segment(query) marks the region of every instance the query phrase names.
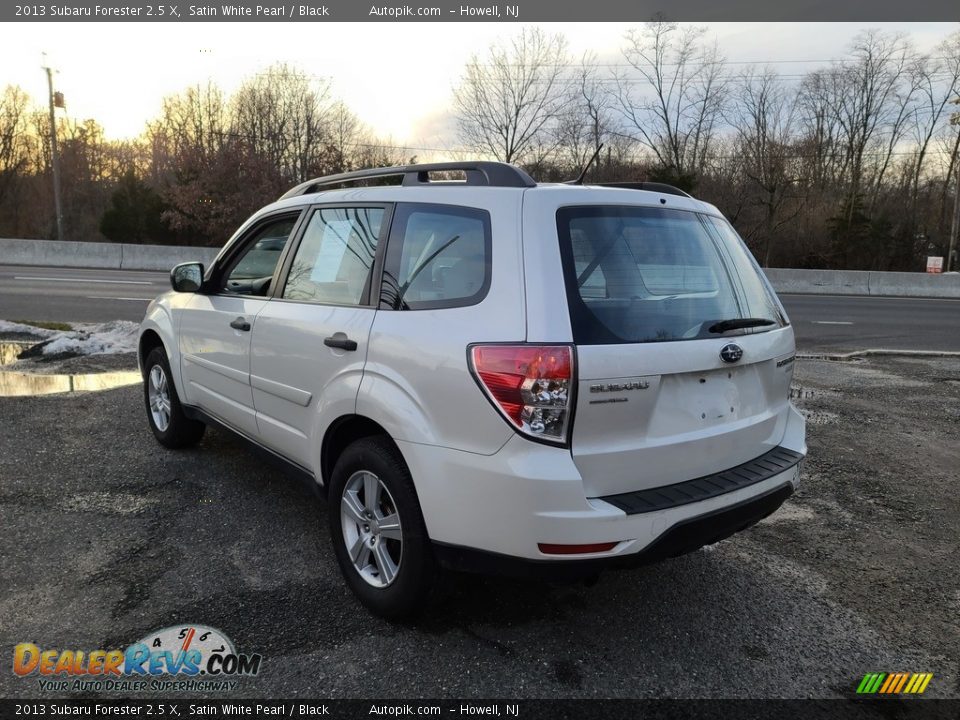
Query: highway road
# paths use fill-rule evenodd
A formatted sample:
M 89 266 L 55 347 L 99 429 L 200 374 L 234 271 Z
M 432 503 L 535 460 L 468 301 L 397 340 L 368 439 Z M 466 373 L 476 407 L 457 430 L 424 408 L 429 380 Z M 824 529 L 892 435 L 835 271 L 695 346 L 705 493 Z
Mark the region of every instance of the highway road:
M 960 300 L 945 299 L 810 295 L 794 295 L 782 294 L 781 299 L 794 326 L 798 349 L 803 350 L 823 350 L 843 351 L 878 348 L 947 351 L 960 351 Z
M 842 351 L 877 348 L 960 351 L 960 300 L 810 295 L 781 295 L 782 300 L 794 325 L 799 349 L 803 351 L 825 350 Z M 0 266 L 0 320 L 41 320 L 71 322 L 100 322 L 118 319 L 140 321 L 149 300 L 169 288 L 168 273 L 62 268 Z
M 22 320 L 74 322 L 102 322 L 119 319 L 123 320 L 140 321 L 150 300 L 170 288 L 168 273 L 67 268 L 8 266 L 0 265 L 0 319 L 15 321 Z

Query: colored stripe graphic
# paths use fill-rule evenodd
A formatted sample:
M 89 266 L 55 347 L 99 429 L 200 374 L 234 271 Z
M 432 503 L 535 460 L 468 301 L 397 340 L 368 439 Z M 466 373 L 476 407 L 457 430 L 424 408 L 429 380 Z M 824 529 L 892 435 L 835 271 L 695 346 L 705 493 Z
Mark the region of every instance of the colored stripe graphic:
M 922 694 L 933 677 L 933 673 L 867 673 L 863 677 L 856 690 L 856 694 Z
M 909 694 L 914 692 L 919 686 L 922 681 L 923 676 L 925 675 L 916 673 L 911 676 L 910 680 L 902 692 Z
M 881 694 L 886 694 L 890 688 L 892 683 L 893 685 L 898 674 L 894 673 L 889 675 L 880 688 L 878 692 Z

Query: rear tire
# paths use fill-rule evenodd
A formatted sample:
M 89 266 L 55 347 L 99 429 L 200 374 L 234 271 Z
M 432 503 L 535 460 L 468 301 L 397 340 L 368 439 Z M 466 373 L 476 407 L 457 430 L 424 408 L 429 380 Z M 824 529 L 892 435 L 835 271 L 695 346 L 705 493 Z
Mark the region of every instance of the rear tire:
M 204 423 L 187 417 L 183 411 L 172 377 L 168 360 L 163 347 L 156 347 L 148 354 L 144 366 L 144 400 L 148 422 L 157 440 L 166 447 L 173 449 L 188 447 L 194 445 L 200 441 L 204 434 L 206 427 Z
M 332 473 L 328 497 L 329 524 L 334 551 L 347 584 L 362 603 L 373 613 L 389 619 L 396 619 L 412 615 L 423 608 L 436 574 L 435 561 L 410 473 L 398 450 L 387 438 L 374 436 L 357 440 L 346 448 L 337 461 Z

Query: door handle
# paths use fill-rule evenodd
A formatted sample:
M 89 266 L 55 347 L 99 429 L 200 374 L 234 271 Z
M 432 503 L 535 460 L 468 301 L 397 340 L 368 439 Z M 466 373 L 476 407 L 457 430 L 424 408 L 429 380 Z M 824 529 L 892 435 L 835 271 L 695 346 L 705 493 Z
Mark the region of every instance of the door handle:
M 333 336 L 327 337 L 323 341 L 326 346 L 334 348 L 338 348 L 349 351 L 353 351 L 357 350 L 357 343 L 354 341 L 349 339 L 345 333 L 341 332 L 337 332 Z
M 238 317 L 230 323 L 230 327 L 237 330 L 244 331 L 250 331 L 251 327 L 250 323 L 246 321 L 243 317 Z

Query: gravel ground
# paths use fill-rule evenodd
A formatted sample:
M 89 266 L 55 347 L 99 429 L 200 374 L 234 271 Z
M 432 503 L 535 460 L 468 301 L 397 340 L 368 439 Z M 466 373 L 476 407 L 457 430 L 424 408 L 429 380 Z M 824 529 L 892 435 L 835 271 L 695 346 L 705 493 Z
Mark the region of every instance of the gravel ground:
M 413 623 L 391 624 L 368 616 L 342 584 L 329 543 L 323 504 L 226 434 L 211 430 L 198 448 L 174 453 L 159 447 L 146 427 L 139 386 L 96 393 L 0 399 L 0 548 L 0 648 L 29 641 L 45 647 L 91 649 L 124 646 L 160 627 L 193 622 L 221 628 L 241 650 L 265 656 L 260 676 L 243 680 L 238 693 L 251 697 L 849 697 L 865 672 L 933 671 L 928 697 L 957 697 L 960 653 L 958 531 L 960 512 L 960 360 L 879 358 L 860 362 L 798 361 L 798 403 L 808 415 L 810 452 L 801 489 L 776 515 L 736 537 L 691 555 L 634 571 L 605 574 L 593 588 L 451 575 L 429 611 Z M 0 671 L 0 697 L 37 697 L 36 678 L 20 679 Z

